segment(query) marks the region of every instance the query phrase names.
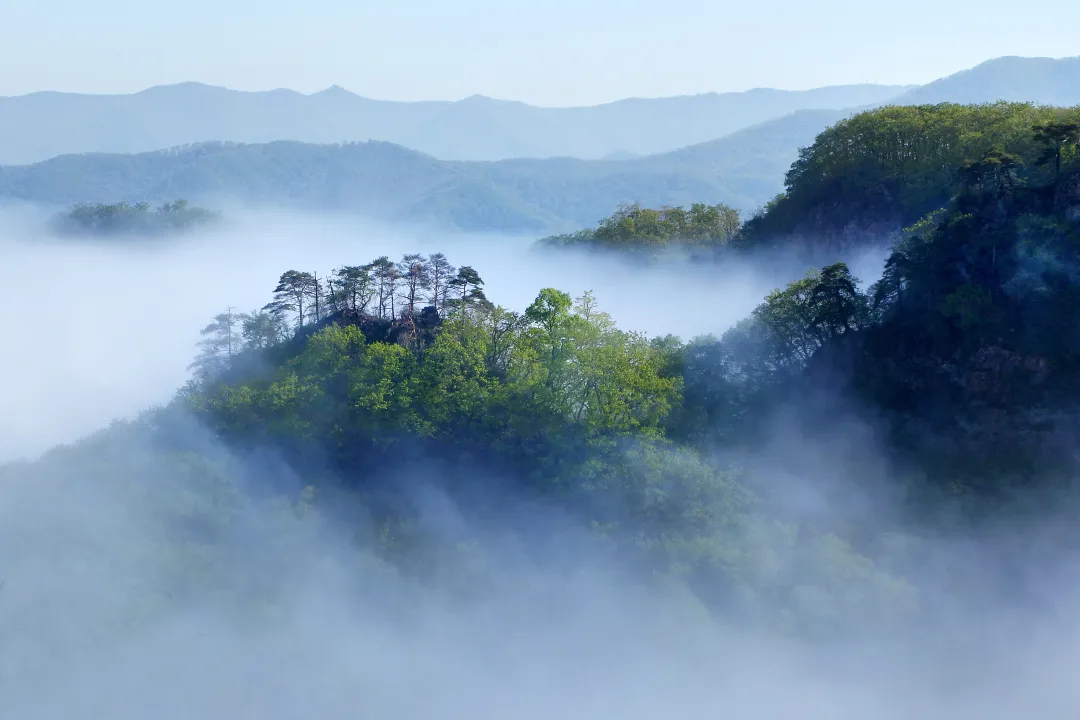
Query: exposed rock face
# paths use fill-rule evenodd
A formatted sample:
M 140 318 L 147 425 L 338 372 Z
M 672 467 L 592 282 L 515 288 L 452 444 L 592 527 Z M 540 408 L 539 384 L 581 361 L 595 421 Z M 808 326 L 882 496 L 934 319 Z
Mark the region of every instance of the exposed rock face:
M 428 306 L 422 309 L 410 323 L 406 315 L 395 321 L 349 310 L 344 310 L 328 318 L 327 322 L 338 321 L 358 326 L 369 343 L 380 342 L 408 344 L 415 342 L 418 336 L 426 340 L 431 332 L 441 324 L 442 319 L 434 307 Z
M 1049 368 L 1045 357 L 1019 355 L 1001 347 L 993 346 L 982 348 L 973 355 L 957 375 L 969 401 L 982 402 L 993 405 L 1009 403 L 1018 394 L 1023 393 L 1040 384 L 1046 379 Z

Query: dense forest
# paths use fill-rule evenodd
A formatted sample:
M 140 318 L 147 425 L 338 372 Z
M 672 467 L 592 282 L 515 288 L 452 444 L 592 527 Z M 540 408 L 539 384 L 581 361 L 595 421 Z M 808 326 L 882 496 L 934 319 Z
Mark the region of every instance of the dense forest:
M 109 204 L 78 204 L 66 212 L 57 214 L 53 219 L 52 225 L 54 230 L 63 235 L 132 236 L 145 237 L 149 235 L 165 234 L 188 230 L 221 220 L 220 213 L 190 205 L 186 200 L 178 199 L 155 208 L 145 201 L 132 204 L 124 202 Z
M 769 294 L 749 316 L 719 337 L 648 337 L 618 328 L 589 292 L 576 298 L 546 287 L 524 308 L 502 308 L 485 297 L 483 280 L 471 266 L 455 267 L 443 253 L 377 259 L 330 270 L 286 269 L 263 307 L 241 313 L 228 308 L 208 323 L 190 382 L 170 405 L 110 433 L 145 434 L 184 473 L 214 458 L 169 434 L 193 417 L 220 443 L 246 458 L 270 447 L 302 480 L 284 495 L 296 506 L 340 516 L 344 497 L 361 505 L 380 529 L 372 545 L 394 565 L 420 575 L 468 567 L 478 539 L 427 523 L 412 498 L 417 470 L 437 475 L 469 519 L 498 524 L 508 496 L 544 505 L 586 527 L 624 566 L 685 583 L 703 605 L 722 617 L 804 632 L 822 632 L 858 618 L 895 621 L 927 610 L 906 572 L 927 559 L 885 542 L 902 528 L 961 535 L 996 519 L 1058 504 L 1073 469 L 1072 421 L 1080 391 L 1080 340 L 1073 323 L 1080 308 L 1080 126 L 1077 111 L 1000 104 L 883 109 L 840 122 L 804 151 L 787 176 L 787 191 L 741 227 L 729 207 L 700 205 L 654 211 L 628 206 L 595 229 L 557 242 L 610 245 L 691 242 L 753 248 L 820 231 L 825 249 L 850 228 L 898 227 L 881 278 L 866 286 L 840 261 L 829 262 Z M 834 441 L 857 419 L 880 430 L 891 525 L 873 508 L 840 524 L 809 521 L 788 505 L 782 489 L 745 458 L 768 452 L 781 423 L 806 438 Z M 857 477 L 839 489 L 853 495 L 869 469 L 838 451 L 822 475 Z M 536 540 L 536 529 L 507 520 L 501 537 Z M 773 466 L 806 466 L 806 458 L 772 455 Z M 108 435 L 86 441 L 87 448 L 109 443 Z
M 970 181 L 964 169 L 995 154 L 1011 159 L 1010 173 L 1020 173 L 1028 187 L 1057 187 L 1075 152 L 1080 109 L 1061 109 L 1022 103 L 1001 102 L 981 105 L 949 104 L 887 108 L 859 114 L 835 124 L 817 137 L 813 144 L 803 149 L 785 176 L 786 189 L 746 222 L 741 235 L 745 244 L 805 243 L 834 251 L 851 244 L 894 239 L 899 230 L 920 221 L 927 213 L 943 207 Z

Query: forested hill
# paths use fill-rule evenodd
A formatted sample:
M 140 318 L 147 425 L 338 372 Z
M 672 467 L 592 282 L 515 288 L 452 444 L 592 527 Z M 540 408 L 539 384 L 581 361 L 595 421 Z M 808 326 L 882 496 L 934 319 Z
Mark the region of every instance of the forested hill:
M 646 338 L 617 329 L 589 294 L 575 300 L 554 288 L 545 289 L 525 311 L 495 307 L 482 295 L 483 280 L 469 267 L 455 269 L 443 255 L 384 258 L 323 273 L 299 268 L 283 273 L 270 303 L 242 317 L 226 312 L 207 327 L 200 377 L 187 396 L 210 423 L 235 441 L 280 443 L 300 462 L 330 456 L 341 472 L 358 480 L 399 459 L 393 445 L 407 437 L 437 456 L 493 462 L 532 487 L 616 494 L 637 509 L 596 522 L 628 522 L 640 512 L 658 521 L 692 510 L 669 502 L 696 502 L 694 493 L 722 490 L 702 477 L 704 457 L 721 449 L 753 448 L 766 439 L 778 415 L 802 424 L 809 435 L 826 434 L 852 407 L 879 422 L 890 459 L 919 477 L 904 488 L 910 511 L 936 509 L 994 514 L 1022 493 L 1028 502 L 1047 497 L 1071 462 L 1071 418 L 1080 402 L 1080 336 L 1072 325 L 1080 306 L 1080 136 L 1065 114 L 1028 130 L 1029 162 L 991 146 L 978 161 L 957 160 L 958 185 L 943 207 L 916 224 L 893 249 L 880 280 L 864 290 L 843 263 L 832 263 L 770 294 L 750 316 L 719 338 Z M 649 499 L 620 482 L 648 482 L 651 471 L 692 484 Z M 683 220 L 710 229 L 719 209 L 697 206 Z M 925 184 L 915 173 L 895 187 L 918 197 Z M 598 506 L 612 510 L 614 497 L 593 497 Z
M 747 246 L 785 244 L 833 252 L 854 245 L 886 243 L 896 238 L 899 231 L 944 205 L 963 187 L 971 167 L 997 152 L 1027 184 L 1049 182 L 1059 164 L 1071 162 L 1075 148 L 1080 108 L 1064 109 L 1005 102 L 992 104 L 891 107 L 860 113 L 829 128 L 801 152 L 785 176 L 786 189 L 746 223 L 740 239 Z
M 78 203 L 165 202 L 181 197 L 210 208 L 234 200 L 247 205 L 351 212 L 388 220 L 418 221 L 467 230 L 558 232 L 591 226 L 623 202 L 636 200 L 650 206 L 723 202 L 748 212 L 777 193 L 784 172 L 796 156 L 796 148 L 810 143 L 822 127 L 844 116 L 831 111 L 801 113 L 718 140 L 670 153 L 628 160 L 588 161 L 570 159 L 446 162 L 392 144 L 375 142 L 340 145 L 315 145 L 280 141 L 263 145 L 211 144 L 133 155 L 68 155 L 30 166 L 0 167 L 0 197 L 67 207 Z

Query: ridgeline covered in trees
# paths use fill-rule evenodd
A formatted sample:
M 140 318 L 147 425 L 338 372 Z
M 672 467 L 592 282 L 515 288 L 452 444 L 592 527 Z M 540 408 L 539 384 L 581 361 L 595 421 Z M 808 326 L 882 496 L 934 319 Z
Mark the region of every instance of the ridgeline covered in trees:
M 624 205 L 593 228 L 544 238 L 538 242 L 545 247 L 578 247 L 640 251 L 680 248 L 701 251 L 794 250 L 816 259 L 833 257 L 850 249 L 893 244 L 910 227 L 934 211 L 944 209 L 968 182 L 969 168 L 992 157 L 1003 157 L 1030 187 L 1055 185 L 1074 163 L 1080 132 L 1080 108 L 1067 109 L 1003 102 L 981 105 L 890 106 L 857 114 L 823 131 L 811 145 L 802 149 L 785 177 L 786 190 L 741 223 L 737 211 L 725 205 L 692 204 L 688 209 L 680 207 L 646 208 L 637 203 Z
M 1008 158 L 1027 186 L 1058 186 L 1061 174 L 1074 162 L 1080 131 L 1080 108 L 1067 109 L 1001 102 L 981 105 L 947 104 L 903 107 L 892 106 L 862 113 L 840 122 L 821 133 L 812 145 L 803 149 L 785 177 L 786 190 L 745 222 L 739 237 L 743 247 L 800 244 L 832 252 L 854 245 L 892 241 L 901 228 L 910 226 L 934 210 L 942 208 L 968 183 L 967 168 L 994 156 Z
M 189 204 L 186 200 L 180 199 L 160 205 L 155 208 L 145 202 L 130 204 L 123 202 L 112 204 L 77 204 L 69 211 L 57 214 L 52 221 L 52 228 L 60 234 L 69 235 L 124 236 L 135 235 L 145 236 L 181 232 L 221 220 L 219 213 Z

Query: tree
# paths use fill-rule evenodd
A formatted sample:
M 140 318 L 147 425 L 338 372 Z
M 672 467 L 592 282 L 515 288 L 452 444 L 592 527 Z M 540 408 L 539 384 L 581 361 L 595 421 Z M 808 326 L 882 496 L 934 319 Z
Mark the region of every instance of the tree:
M 324 288 L 324 283 L 319 278 L 317 273 L 312 273 L 312 280 L 308 288 L 309 306 L 309 314 L 317 325 L 322 320 L 326 313 L 326 307 L 325 298 L 328 293 Z
M 443 253 L 439 252 L 431 255 L 428 260 L 428 266 L 430 270 L 430 292 L 429 300 L 435 310 L 439 311 L 446 299 L 450 287 L 450 283 L 454 280 L 457 269 L 451 265 Z
M 305 301 L 313 295 L 316 279 L 311 273 L 290 270 L 282 274 L 274 291 L 274 300 L 262 308 L 268 311 L 283 321 L 287 313 L 296 313 L 295 322 L 297 327 L 302 327 L 306 316 L 305 309 Z
M 273 314 L 264 310 L 248 312 L 240 316 L 241 322 L 241 333 L 244 343 L 245 349 L 254 350 L 264 349 L 272 346 L 281 340 L 285 330 L 279 318 Z
M 868 301 L 857 289 L 857 279 L 852 277 L 846 265 L 842 262 L 808 272 L 806 276 L 770 293 L 752 313 L 753 322 L 758 325 L 757 329 L 745 328 L 741 331 L 747 340 L 762 344 L 763 359 L 775 370 L 802 368 L 824 344 L 849 331 L 856 329 L 868 318 Z
M 201 330 L 202 339 L 198 344 L 201 349 L 199 354 L 188 369 L 195 369 L 198 377 L 205 379 L 218 375 L 226 368 L 240 348 L 239 338 L 236 332 L 236 324 L 240 318 L 231 307 L 214 317 L 213 321 Z
M 718 245 L 723 245 L 729 242 L 738 232 L 741 225 L 738 210 L 724 204 L 709 205 L 702 203 L 695 203 L 690 207 L 685 235 L 686 239 L 699 243 Z
M 388 311 L 391 318 L 395 317 L 394 312 L 394 298 L 396 293 L 399 274 L 395 264 L 386 256 L 381 256 L 371 262 L 371 274 L 376 283 L 377 315 L 380 319 L 387 317 Z
M 1055 171 L 1055 179 L 1060 177 L 1063 156 L 1070 150 L 1075 150 L 1080 143 L 1080 122 L 1073 120 L 1055 120 L 1036 126 L 1034 135 L 1037 142 L 1046 146 L 1042 159 L 1046 161 L 1053 160 Z
M 961 174 L 966 189 L 970 192 L 984 192 L 993 197 L 1000 197 L 1012 191 L 1017 181 L 1017 172 L 1022 162 L 1018 157 L 999 148 L 994 148 L 977 160 L 966 161 L 962 167 Z
M 810 296 L 810 301 L 813 311 L 811 323 L 817 329 L 822 342 L 826 342 L 858 327 L 866 306 L 865 298 L 860 294 L 857 288 L 858 279 L 852 277 L 846 263 L 838 262 L 825 267 L 820 272 Z
M 569 295 L 553 288 L 543 288 L 525 312 L 525 317 L 531 325 L 529 336 L 543 370 L 544 383 L 549 395 L 549 401 L 554 402 L 565 379 L 566 361 L 570 355 L 573 341 L 572 330 L 573 317 L 571 311 L 574 303 Z
M 429 289 L 432 283 L 431 272 L 425 258 L 419 254 L 405 254 L 396 266 L 398 275 L 401 279 L 402 292 L 400 296 L 404 303 L 403 312 L 410 323 L 414 321 L 417 311 L 417 303 L 421 300 L 423 291 Z
M 501 307 L 494 307 L 482 315 L 485 334 L 485 351 L 484 360 L 489 373 L 501 378 L 508 378 L 513 350 L 519 334 L 526 324 L 527 319 L 519 313 L 507 310 Z
M 332 282 L 334 301 L 339 309 L 348 310 L 354 313 L 365 313 L 375 293 L 374 283 L 371 272 L 373 266 L 369 264 L 361 266 L 343 266 L 334 271 Z
M 454 277 L 448 282 L 447 297 L 447 305 L 457 309 L 467 309 L 477 307 L 486 307 L 491 306 L 482 289 L 484 282 L 475 269 L 470 266 L 462 266 Z
M 903 308 L 904 294 L 907 283 L 907 277 L 911 270 L 912 264 L 907 255 L 902 250 L 896 250 L 887 258 L 883 271 L 882 278 L 871 287 L 870 294 L 873 299 L 873 312 L 880 315 L 884 308 L 894 305 L 899 308 Z

